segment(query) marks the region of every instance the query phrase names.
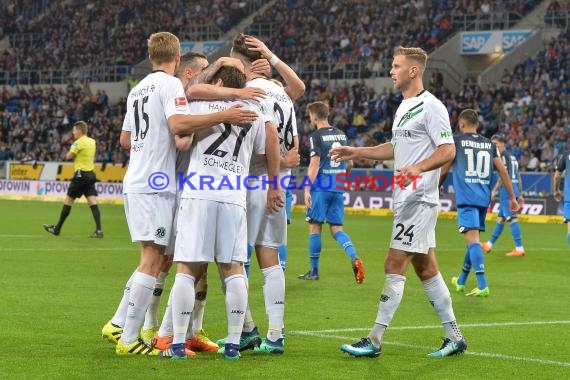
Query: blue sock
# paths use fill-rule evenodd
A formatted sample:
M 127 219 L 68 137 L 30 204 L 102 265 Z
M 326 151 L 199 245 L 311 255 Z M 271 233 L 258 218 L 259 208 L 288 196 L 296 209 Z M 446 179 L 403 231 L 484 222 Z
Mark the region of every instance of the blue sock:
M 319 262 L 322 245 L 321 234 L 310 234 L 309 239 L 309 254 L 311 270 L 311 275 L 319 275 Z
M 485 275 L 484 266 L 484 258 L 482 250 L 479 242 L 468 245 L 468 249 L 470 260 L 475 272 L 478 286 L 479 289 L 483 289 L 487 287 L 487 283 Z
M 287 247 L 286 245 L 282 245 L 278 248 L 278 252 L 280 264 L 283 270 L 284 272 L 286 268 L 287 252 Z
M 489 241 L 493 244 L 496 242 L 502 233 L 504 228 L 504 223 L 499 223 L 497 222 L 495 226 L 491 237 Z
M 471 269 L 471 263 L 469 254 L 469 250 L 467 248 L 464 258 L 463 266 L 462 267 L 462 271 L 458 278 L 457 284 L 460 285 L 465 285 L 466 281 Z
M 567 235 L 567 240 L 569 247 L 570 245 L 570 231 Z
M 352 243 L 348 234 L 347 235 L 344 231 L 340 231 L 335 234 L 334 233 L 334 238 L 343 249 L 350 258 L 351 262 L 353 262 L 356 258 L 356 251 L 353 244 Z
M 510 227 L 513 238 L 515 242 L 515 247 L 522 247 L 522 239 L 520 227 L 518 221 L 516 222 L 512 222 L 510 223 Z
M 252 246 L 248 244 L 247 247 L 247 260 L 245 264 L 244 263 L 244 267 L 247 277 L 249 277 L 249 273 L 250 267 L 251 258 L 253 250 L 253 246 Z

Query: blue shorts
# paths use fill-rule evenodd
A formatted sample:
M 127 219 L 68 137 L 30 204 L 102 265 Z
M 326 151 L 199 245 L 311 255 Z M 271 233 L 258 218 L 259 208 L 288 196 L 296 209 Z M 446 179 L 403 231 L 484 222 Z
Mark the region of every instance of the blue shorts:
M 343 225 L 344 219 L 344 197 L 342 192 L 316 191 L 311 192 L 312 200 L 312 208 L 307 208 L 306 215 L 306 220 L 311 223 L 322 223 L 325 221 L 331 225 Z
M 293 198 L 293 194 L 291 190 L 286 190 L 285 201 L 285 208 L 287 219 L 287 224 L 290 224 L 291 214 L 292 204 Z
M 474 230 L 485 231 L 485 220 L 487 209 L 487 207 L 475 206 L 458 206 L 457 211 L 457 216 L 459 228 L 459 232 L 463 233 L 470 230 Z
M 563 211 L 564 223 L 570 222 L 570 202 L 566 201 L 568 202 L 564 202 L 564 207 Z
M 506 221 L 510 221 L 512 219 L 517 218 L 517 214 L 515 213 L 511 213 L 509 203 L 509 198 L 500 198 L 498 217 L 503 217 Z

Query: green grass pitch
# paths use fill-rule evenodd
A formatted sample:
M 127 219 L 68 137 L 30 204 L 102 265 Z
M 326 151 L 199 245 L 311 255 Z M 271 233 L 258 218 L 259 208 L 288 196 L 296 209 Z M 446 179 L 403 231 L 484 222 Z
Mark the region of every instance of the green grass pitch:
M 392 218 L 347 216 L 345 226 L 363 260 L 367 273 L 365 283 L 355 284 L 348 258 L 327 232 L 324 236 L 321 260 L 321 280 L 307 283 L 296 278 L 308 269 L 308 237 L 303 215 L 295 214 L 289 229 L 286 311 L 286 353 L 280 356 L 264 356 L 247 351 L 238 362 L 227 361 L 216 354 L 201 354 L 182 363 L 143 357 L 124 358 L 115 356 L 113 346 L 100 339 L 100 329 L 111 317 L 121 296 L 124 284 L 138 263 L 138 246 L 130 242 L 122 206 L 101 205 L 105 239 L 94 240 L 87 237 L 94 229 L 91 213 L 85 203 L 74 206 L 61 235 L 56 238 L 43 231 L 42 224 L 56 222 L 62 204 L 48 202 L 0 201 L 1 228 L 0 233 L 0 256 L 2 265 L 0 307 L 2 346 L 0 350 L 0 378 L 133 379 L 187 378 L 192 379 L 349 379 L 392 378 L 396 379 L 495 378 L 539 379 L 570 378 L 570 250 L 566 243 L 566 226 L 560 225 L 522 224 L 522 232 L 527 255 L 523 258 L 503 256 L 514 247 L 508 227 L 490 255 L 484 255 L 491 295 L 488 299 L 473 299 L 452 292 L 455 312 L 469 345 L 467 355 L 441 359 L 428 359 L 425 354 L 439 347 L 443 330 L 414 273 L 410 269 L 403 301 L 386 335 L 382 355 L 376 359 L 348 357 L 339 350 L 340 344 L 353 342 L 367 334 L 375 319 L 383 280 L 383 264 L 389 242 Z M 437 255 L 446 282 L 460 271 L 465 244 L 453 221 L 440 220 L 437 227 Z M 223 299 L 216 271 L 211 271 L 204 326 L 212 340 L 226 335 L 226 320 Z M 255 320 L 263 334 L 267 327 L 262 295 L 262 276 L 254 262 L 250 284 L 250 302 Z M 171 272 L 161 306 L 162 313 L 174 276 Z M 469 279 L 468 290 L 476 285 L 473 274 Z M 492 223 L 483 237 L 488 238 Z

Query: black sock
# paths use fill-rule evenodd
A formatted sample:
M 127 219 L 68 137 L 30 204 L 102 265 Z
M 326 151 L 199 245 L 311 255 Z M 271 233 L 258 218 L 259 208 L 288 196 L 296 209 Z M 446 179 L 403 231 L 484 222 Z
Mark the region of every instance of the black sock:
M 60 214 L 60 218 L 56 226 L 55 227 L 56 230 L 60 230 L 66 219 L 70 213 L 71 209 L 71 206 L 68 205 L 64 205 L 62 209 Z
M 98 205 L 94 205 L 90 206 L 96 225 L 96 229 L 97 231 L 101 230 L 100 211 L 98 207 Z

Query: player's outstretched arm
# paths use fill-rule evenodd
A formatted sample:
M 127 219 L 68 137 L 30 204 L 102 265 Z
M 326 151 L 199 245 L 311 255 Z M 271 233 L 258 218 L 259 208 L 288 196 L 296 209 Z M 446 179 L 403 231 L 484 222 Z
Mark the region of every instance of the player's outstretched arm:
M 418 178 L 422 173 L 437 169 L 449 162 L 454 160 L 456 151 L 454 143 L 446 143 L 438 146 L 430 157 L 413 165 L 397 169 L 399 175 L 408 178 L 410 184 L 413 178 Z
M 394 158 L 393 151 L 393 144 L 389 142 L 372 147 L 356 147 L 344 146 L 332 148 L 329 152 L 329 157 L 337 162 L 362 158 L 376 160 L 389 160 Z
M 229 123 L 235 125 L 247 125 L 253 123 L 258 117 L 257 112 L 243 108 L 239 105 L 235 105 L 223 111 L 204 115 L 182 115 L 180 114 L 174 115 L 168 118 L 168 124 L 172 133 L 176 135 L 189 135 L 199 130 L 208 128 L 221 123 Z
M 250 46 L 249 50 L 260 52 L 263 58 L 269 61 L 275 68 L 283 78 L 286 84 L 285 91 L 292 101 L 296 100 L 304 94 L 306 88 L 304 83 L 293 70 L 287 64 L 282 61 L 260 40 L 254 37 L 247 37 L 245 43 Z
M 235 67 L 243 73 L 245 72 L 244 66 L 242 62 L 238 59 L 229 57 L 221 57 L 212 64 L 205 68 L 202 72 L 190 80 L 190 85 L 201 83 L 209 83 L 214 75 L 221 67 L 226 66 L 231 66 Z
M 186 95 L 189 100 L 232 100 L 236 99 L 245 100 L 259 100 L 266 97 L 266 92 L 262 89 L 254 87 L 237 88 L 221 87 L 209 84 L 199 83 L 190 86 L 187 90 Z
M 503 183 L 509 195 L 509 204 L 511 212 L 516 213 L 519 209 L 519 205 L 515 196 L 515 195 L 511 179 L 509 177 L 507 170 L 500 157 L 494 157 L 493 161 L 496 169 L 497 169 L 500 179 L 499 181 Z

